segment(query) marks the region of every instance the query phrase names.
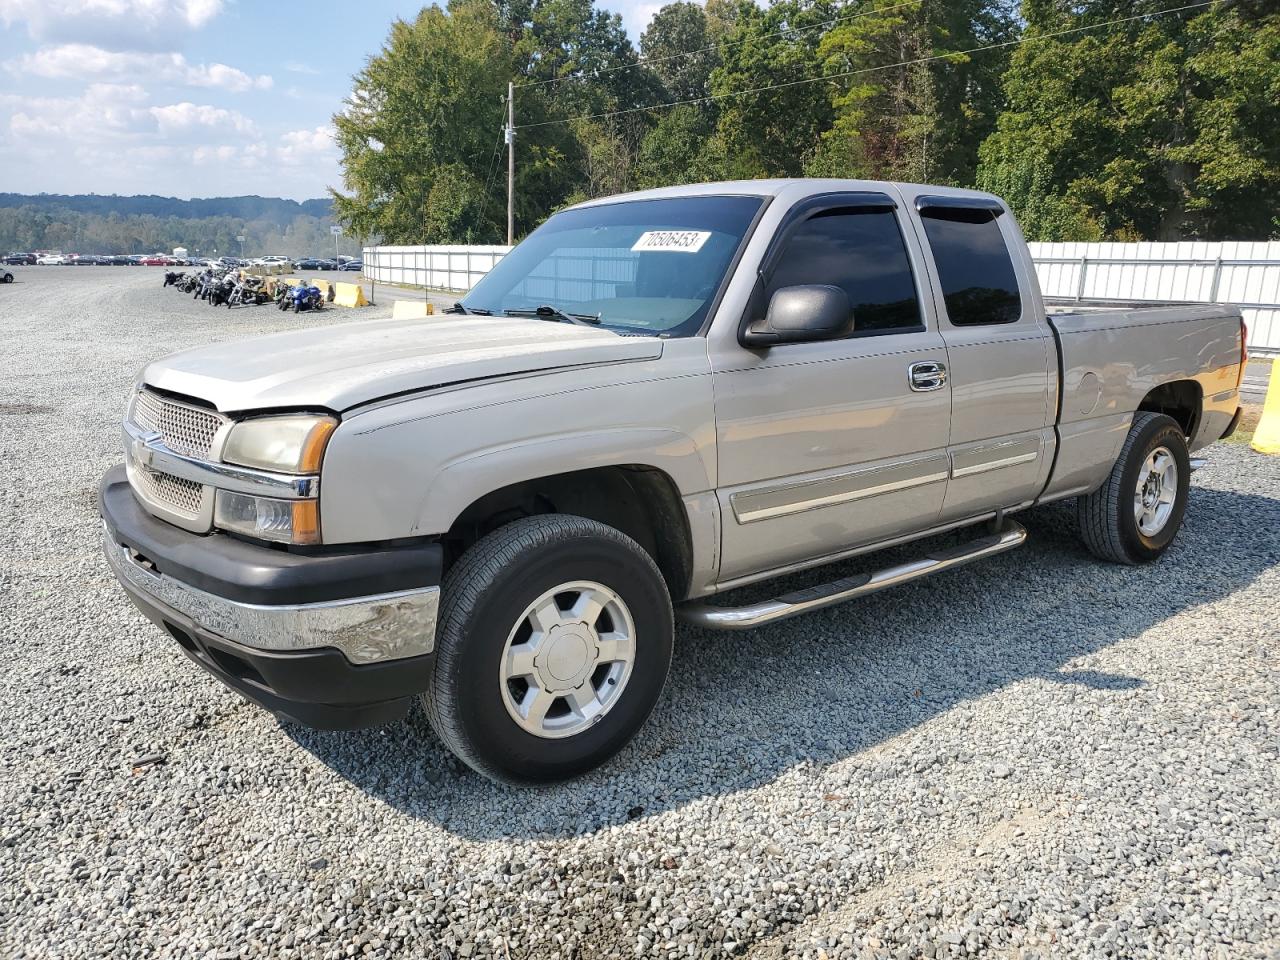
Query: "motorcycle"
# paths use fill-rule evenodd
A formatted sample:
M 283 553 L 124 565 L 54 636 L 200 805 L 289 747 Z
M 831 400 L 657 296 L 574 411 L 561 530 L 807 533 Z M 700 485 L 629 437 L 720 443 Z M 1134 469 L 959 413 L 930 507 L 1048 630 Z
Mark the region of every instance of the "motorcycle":
M 173 286 L 177 286 L 186 276 L 185 272 L 173 271 L 165 271 L 163 287 Z
M 318 287 L 305 284 L 291 286 L 279 285 L 277 289 L 277 308 L 283 311 L 292 309 L 295 313 L 312 310 L 318 310 L 322 308 L 324 301 L 323 295 Z
M 246 276 L 238 279 L 235 283 L 227 300 L 228 309 L 236 305 L 265 303 L 268 297 L 265 291 L 263 278 L 258 277 Z
M 209 304 L 216 307 L 228 302 L 237 282 L 237 278 L 234 271 L 225 274 L 215 280 L 210 286 L 207 298 Z
M 289 297 L 291 307 L 294 313 L 312 310 L 321 310 L 324 300 L 323 295 L 318 287 L 309 285 L 300 285 L 291 289 Z

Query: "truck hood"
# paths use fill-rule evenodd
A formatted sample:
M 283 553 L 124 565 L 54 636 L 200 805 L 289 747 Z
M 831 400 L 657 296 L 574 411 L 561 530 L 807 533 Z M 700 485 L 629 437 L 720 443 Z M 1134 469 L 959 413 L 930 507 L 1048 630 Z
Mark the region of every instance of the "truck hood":
M 387 396 L 451 384 L 584 365 L 659 358 L 663 341 L 650 337 L 623 337 L 607 330 L 532 319 L 447 315 L 422 319 L 368 321 L 308 329 L 187 350 L 153 362 L 143 371 L 143 381 L 152 386 L 203 400 L 225 413 L 273 408 L 320 408 L 338 412 Z

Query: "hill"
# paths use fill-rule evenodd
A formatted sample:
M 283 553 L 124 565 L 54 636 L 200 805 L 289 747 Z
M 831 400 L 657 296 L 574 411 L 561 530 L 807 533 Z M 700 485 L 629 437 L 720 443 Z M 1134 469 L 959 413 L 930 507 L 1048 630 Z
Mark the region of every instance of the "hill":
M 248 196 L 201 198 L 186 200 L 155 195 L 137 195 L 133 196 L 82 194 L 73 195 L 0 193 L 0 208 L 28 207 L 41 211 L 70 211 L 101 216 L 152 216 L 164 218 L 199 219 L 210 217 L 228 217 L 254 221 L 266 221 L 283 227 L 302 214 L 323 219 L 331 216 L 331 201 L 327 198 L 296 201 L 273 197 Z

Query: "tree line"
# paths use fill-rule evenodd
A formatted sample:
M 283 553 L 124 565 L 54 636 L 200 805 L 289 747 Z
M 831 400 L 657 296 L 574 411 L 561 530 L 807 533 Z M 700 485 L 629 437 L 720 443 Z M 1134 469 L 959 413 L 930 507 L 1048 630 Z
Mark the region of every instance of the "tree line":
M 327 213 L 329 200 L 290 201 L 277 198 L 215 198 L 187 202 L 170 198 L 37 195 L 24 197 L 12 194 L 0 196 L 0 252 L 47 250 L 93 254 L 140 254 L 170 251 L 183 246 L 194 256 L 239 255 L 242 249 L 246 256 L 277 254 L 286 256 L 333 255 L 332 217 Z M 342 237 L 339 242 L 339 253 L 358 255 L 361 240 Z M 142 207 L 180 211 L 162 215 L 127 212 Z M 209 215 L 206 210 L 239 210 L 239 215 L 224 213 Z M 243 245 L 235 238 L 245 236 Z M 302 208 L 316 213 L 301 213 Z
M 765 8 L 747 0 L 670 3 L 659 10 L 633 46 L 617 16 L 587 0 L 454 0 L 393 24 L 383 49 L 369 59 L 335 121 L 345 188 L 333 191 L 334 213 L 355 233 L 398 243 L 503 243 L 506 223 L 506 149 L 501 137 L 508 79 L 516 83 L 516 233 L 525 234 L 558 208 L 581 200 L 641 188 L 707 180 L 831 176 L 978 186 L 1008 198 L 1032 240 L 1263 239 L 1280 236 L 1280 15 L 1272 0 L 884 0 L 778 0 Z

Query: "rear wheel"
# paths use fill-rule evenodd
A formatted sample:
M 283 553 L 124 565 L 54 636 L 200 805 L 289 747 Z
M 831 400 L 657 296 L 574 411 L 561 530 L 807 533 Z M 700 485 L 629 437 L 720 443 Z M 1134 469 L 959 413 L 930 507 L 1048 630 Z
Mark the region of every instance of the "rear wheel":
M 1190 461 L 1186 439 L 1179 424 L 1167 415 L 1138 412 L 1110 475 L 1099 489 L 1077 500 L 1077 512 L 1080 530 L 1086 546 L 1099 558 L 1134 565 L 1154 561 L 1170 546 L 1180 527 L 1189 497 Z
M 579 775 L 607 760 L 632 738 L 652 711 L 663 686 L 671 660 L 673 631 L 671 602 L 662 576 L 646 551 L 615 528 L 580 517 L 553 515 L 520 519 L 488 535 L 468 550 L 446 577 L 437 631 L 434 673 L 423 699 L 430 721 L 444 743 L 465 762 L 488 777 L 509 782 L 548 782 Z

